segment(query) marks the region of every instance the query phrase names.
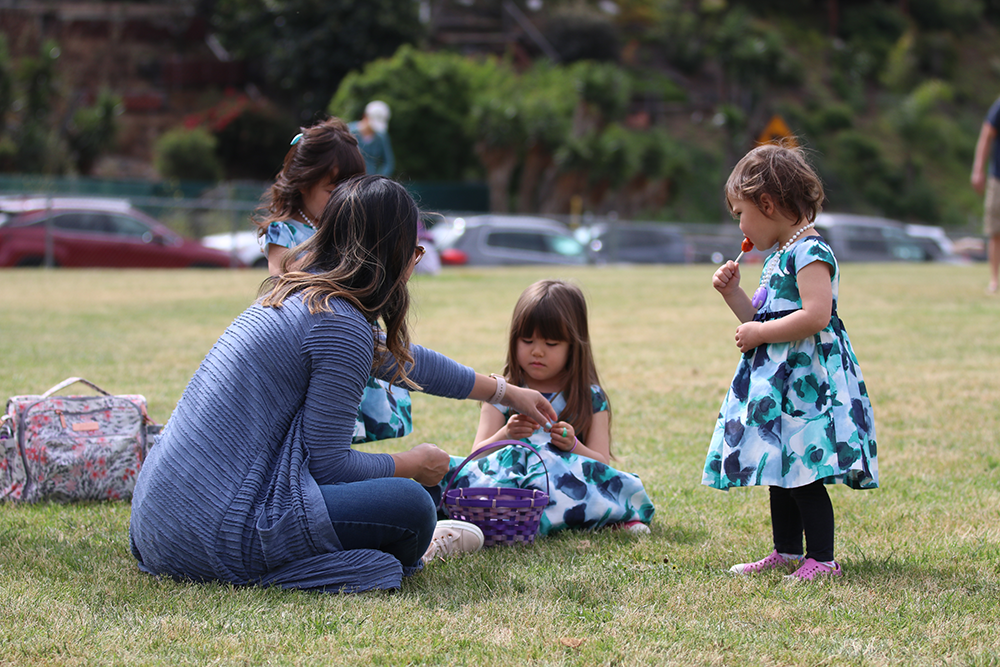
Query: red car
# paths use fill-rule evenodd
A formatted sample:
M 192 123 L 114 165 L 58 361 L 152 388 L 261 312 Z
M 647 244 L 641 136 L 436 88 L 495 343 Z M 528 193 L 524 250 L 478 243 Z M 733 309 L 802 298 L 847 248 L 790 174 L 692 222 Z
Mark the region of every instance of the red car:
M 52 266 L 65 267 L 163 268 L 200 267 L 231 267 L 235 260 L 227 254 L 182 237 L 121 199 L 0 196 L 0 267 L 44 266 L 50 257 Z

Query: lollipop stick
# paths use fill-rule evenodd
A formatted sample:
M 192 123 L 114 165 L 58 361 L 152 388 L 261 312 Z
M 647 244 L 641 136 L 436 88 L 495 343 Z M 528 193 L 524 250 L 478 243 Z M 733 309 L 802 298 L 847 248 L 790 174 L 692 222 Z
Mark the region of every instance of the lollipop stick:
M 738 264 L 745 253 L 745 251 L 741 251 L 734 261 L 734 262 Z

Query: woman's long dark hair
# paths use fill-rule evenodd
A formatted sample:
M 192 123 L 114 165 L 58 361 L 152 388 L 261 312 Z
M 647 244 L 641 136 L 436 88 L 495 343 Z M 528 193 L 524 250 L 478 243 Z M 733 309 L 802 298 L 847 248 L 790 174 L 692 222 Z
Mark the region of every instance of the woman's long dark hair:
M 299 292 L 312 313 L 330 310 L 331 299 L 341 298 L 353 304 L 373 326 L 376 345 L 375 367 L 384 364 L 387 352 L 397 363 L 397 375 L 395 379 L 416 387 L 406 376 L 405 366 L 413 361 L 409 351 L 409 335 L 406 319 L 409 307 L 407 281 L 415 255 L 419 215 L 418 208 L 404 187 L 386 177 L 372 175 L 354 177 L 340 184 L 332 194 L 319 221 L 317 232 L 296 249 L 299 256 L 295 269 L 265 280 L 260 291 L 262 306 L 279 308 L 286 299 Z M 385 328 L 384 347 L 376 327 L 380 318 Z

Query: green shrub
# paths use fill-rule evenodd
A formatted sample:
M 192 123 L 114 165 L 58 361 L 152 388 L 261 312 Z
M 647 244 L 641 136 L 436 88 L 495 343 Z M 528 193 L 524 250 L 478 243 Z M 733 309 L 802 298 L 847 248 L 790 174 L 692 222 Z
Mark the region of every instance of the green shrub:
M 122 111 L 121 98 L 102 90 L 93 106 L 79 109 L 73 115 L 67 134 L 67 139 L 78 171 L 85 175 L 90 173 L 97 159 L 102 153 L 110 151 L 114 147 L 118 127 L 117 118 Z
M 579 62 L 570 69 L 576 78 L 576 84 L 581 100 L 596 107 L 605 121 L 619 120 L 625 115 L 631 95 L 630 81 L 617 66 L 609 63 Z
M 217 182 L 222 176 L 222 167 L 216 152 L 217 140 L 208 130 L 199 127 L 191 130 L 177 129 L 166 132 L 158 139 L 154 148 L 154 165 L 162 178 L 195 181 Z
M 606 180 L 613 187 L 619 187 L 634 177 L 641 170 L 643 154 L 643 143 L 637 132 L 628 129 L 616 123 L 611 123 L 595 139 L 598 145 L 594 155 L 598 158 L 592 165 L 590 171 L 591 182 Z
M 390 58 L 373 61 L 362 70 L 353 72 L 344 79 L 328 106 L 329 113 L 347 120 L 358 120 L 367 102 L 377 99 L 388 103 L 392 113 L 388 131 L 396 158 L 398 176 L 405 179 L 451 181 L 460 180 L 477 164 L 468 130 L 473 91 L 472 82 L 477 63 L 457 54 L 421 52 L 409 46 L 403 46 Z
M 918 37 L 915 47 L 915 55 L 917 71 L 925 77 L 933 78 L 950 79 L 954 76 L 958 60 L 958 50 L 955 37 L 950 33 L 939 31 L 934 32 L 922 32 Z

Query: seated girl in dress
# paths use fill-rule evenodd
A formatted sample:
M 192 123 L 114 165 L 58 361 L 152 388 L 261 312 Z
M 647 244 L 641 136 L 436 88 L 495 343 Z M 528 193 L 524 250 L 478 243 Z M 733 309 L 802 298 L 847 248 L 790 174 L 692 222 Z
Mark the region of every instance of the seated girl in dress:
M 497 403 L 484 402 L 472 451 L 487 450 L 490 445 L 507 440 L 520 440 L 531 443 L 544 457 L 544 466 L 529 449 L 510 445 L 462 468 L 453 482 L 455 471 L 464 459 L 452 456 L 451 469 L 441 484 L 442 488 L 452 481 L 451 488 L 508 486 L 548 491 L 551 501 L 542 516 L 538 534 L 544 535 L 566 528 L 596 529 L 613 524 L 637 533 L 646 533 L 655 510 L 638 476 L 611 468 L 611 405 L 601 387 L 590 344 L 586 301 L 579 287 L 559 280 L 542 280 L 528 287 L 515 305 L 503 378 L 515 386 L 532 388 L 546 396 L 558 414 L 559 421 L 546 431 L 533 419 Z

